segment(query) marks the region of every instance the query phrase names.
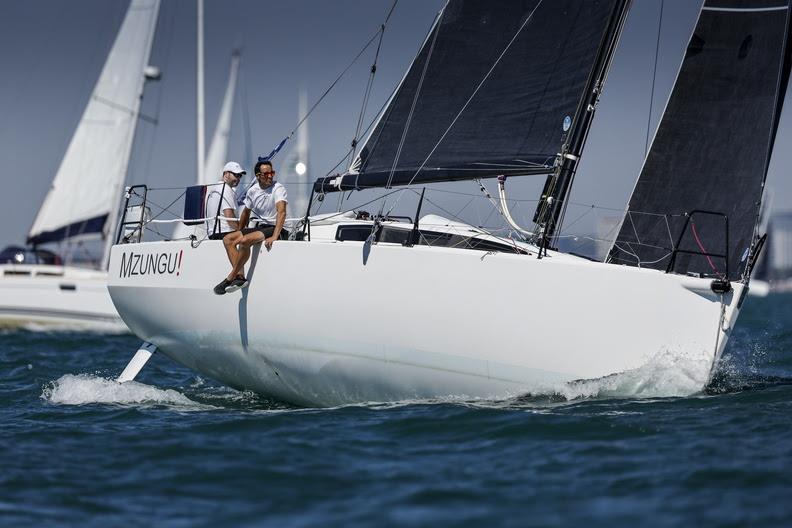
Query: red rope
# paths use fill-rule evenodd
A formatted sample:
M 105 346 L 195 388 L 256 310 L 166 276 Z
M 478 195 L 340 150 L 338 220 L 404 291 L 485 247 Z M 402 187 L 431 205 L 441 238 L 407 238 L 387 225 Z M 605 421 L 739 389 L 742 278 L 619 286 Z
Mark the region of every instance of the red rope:
M 707 253 L 708 253 L 704 247 L 698 235 L 695 227 L 695 223 L 691 220 L 691 226 L 694 237 L 697 244 L 704 255 L 713 271 L 717 274 L 719 273 L 716 267 L 710 257 Z

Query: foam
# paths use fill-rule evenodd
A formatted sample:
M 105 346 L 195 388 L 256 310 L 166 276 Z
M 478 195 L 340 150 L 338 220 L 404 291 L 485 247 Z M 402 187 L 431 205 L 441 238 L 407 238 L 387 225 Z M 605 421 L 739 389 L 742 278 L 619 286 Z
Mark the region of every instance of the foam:
M 198 403 L 191 400 L 179 392 L 171 389 L 161 389 L 141 383 L 133 381 L 122 383 L 109 379 L 86 374 L 67 374 L 45 386 L 42 393 L 42 398 L 54 404 L 65 405 L 79 405 L 99 403 L 104 404 L 139 405 L 163 405 L 174 406 L 186 409 L 204 409 L 210 407 Z
M 102 322 L 91 322 L 70 323 L 62 322 L 25 322 L 15 326 L 13 328 L 39 333 L 45 333 L 49 332 L 56 333 L 66 332 L 85 333 L 95 333 L 115 335 L 129 334 L 130 330 L 122 323 Z
M 712 358 L 710 353 L 703 351 L 696 353 L 665 350 L 653 357 L 640 367 L 620 373 L 610 375 L 599 379 L 585 380 L 540 387 L 529 392 L 531 396 L 545 395 L 559 397 L 567 401 L 586 399 L 629 399 L 679 397 L 686 397 L 701 393 L 709 380 Z

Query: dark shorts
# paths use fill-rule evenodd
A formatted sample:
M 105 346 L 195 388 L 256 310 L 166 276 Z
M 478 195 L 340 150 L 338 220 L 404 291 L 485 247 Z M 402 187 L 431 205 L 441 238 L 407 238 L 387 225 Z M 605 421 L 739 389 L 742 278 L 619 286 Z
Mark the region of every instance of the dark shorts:
M 271 237 L 274 232 L 275 226 L 271 225 L 261 224 L 259 226 L 246 228 L 242 230 L 242 234 L 245 235 L 255 232 L 260 232 L 264 234 L 265 238 Z M 289 234 L 287 230 L 281 228 L 279 239 L 283 240 L 288 239 Z

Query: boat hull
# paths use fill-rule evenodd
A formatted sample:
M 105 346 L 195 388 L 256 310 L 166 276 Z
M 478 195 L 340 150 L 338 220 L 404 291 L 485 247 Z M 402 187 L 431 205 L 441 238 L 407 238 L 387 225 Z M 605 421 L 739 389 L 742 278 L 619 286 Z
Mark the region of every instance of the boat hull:
M 107 287 L 107 273 L 68 266 L 0 264 L 0 327 L 57 328 L 119 332 L 127 331 L 110 298 Z
M 211 289 L 229 269 L 221 243 L 208 241 L 195 248 L 183 242 L 159 242 L 114 246 L 110 259 L 109 291 L 122 319 L 136 335 L 157 345 L 164 354 L 198 372 L 233 386 L 303 405 L 334 405 L 358 402 L 450 397 L 499 399 L 547 389 L 570 381 L 600 378 L 642 367 L 664 355 L 686 361 L 693 391 L 704 388 L 738 312 L 743 285 L 722 297 L 711 292 L 709 280 L 592 262 L 564 255 L 535 256 L 445 248 L 380 244 L 367 249 L 361 242 L 317 242 L 277 241 L 272 251 L 254 250 L 248 288 L 219 297 Z

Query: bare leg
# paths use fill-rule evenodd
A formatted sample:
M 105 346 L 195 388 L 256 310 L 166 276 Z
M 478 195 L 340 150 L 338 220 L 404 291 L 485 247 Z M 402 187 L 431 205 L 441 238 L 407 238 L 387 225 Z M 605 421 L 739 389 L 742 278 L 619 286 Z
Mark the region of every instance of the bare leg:
M 235 231 L 226 235 L 223 239 L 224 246 L 230 263 L 233 267 L 237 259 L 238 252 L 237 250 L 237 246 L 243 237 L 242 233 L 239 231 Z
M 251 249 L 252 246 L 263 241 L 266 237 L 261 231 L 255 231 L 244 236 L 239 243 L 239 248 L 237 252 L 237 257 L 233 268 L 227 279 L 232 280 L 237 276 L 244 276 L 244 267 L 250 257 Z

